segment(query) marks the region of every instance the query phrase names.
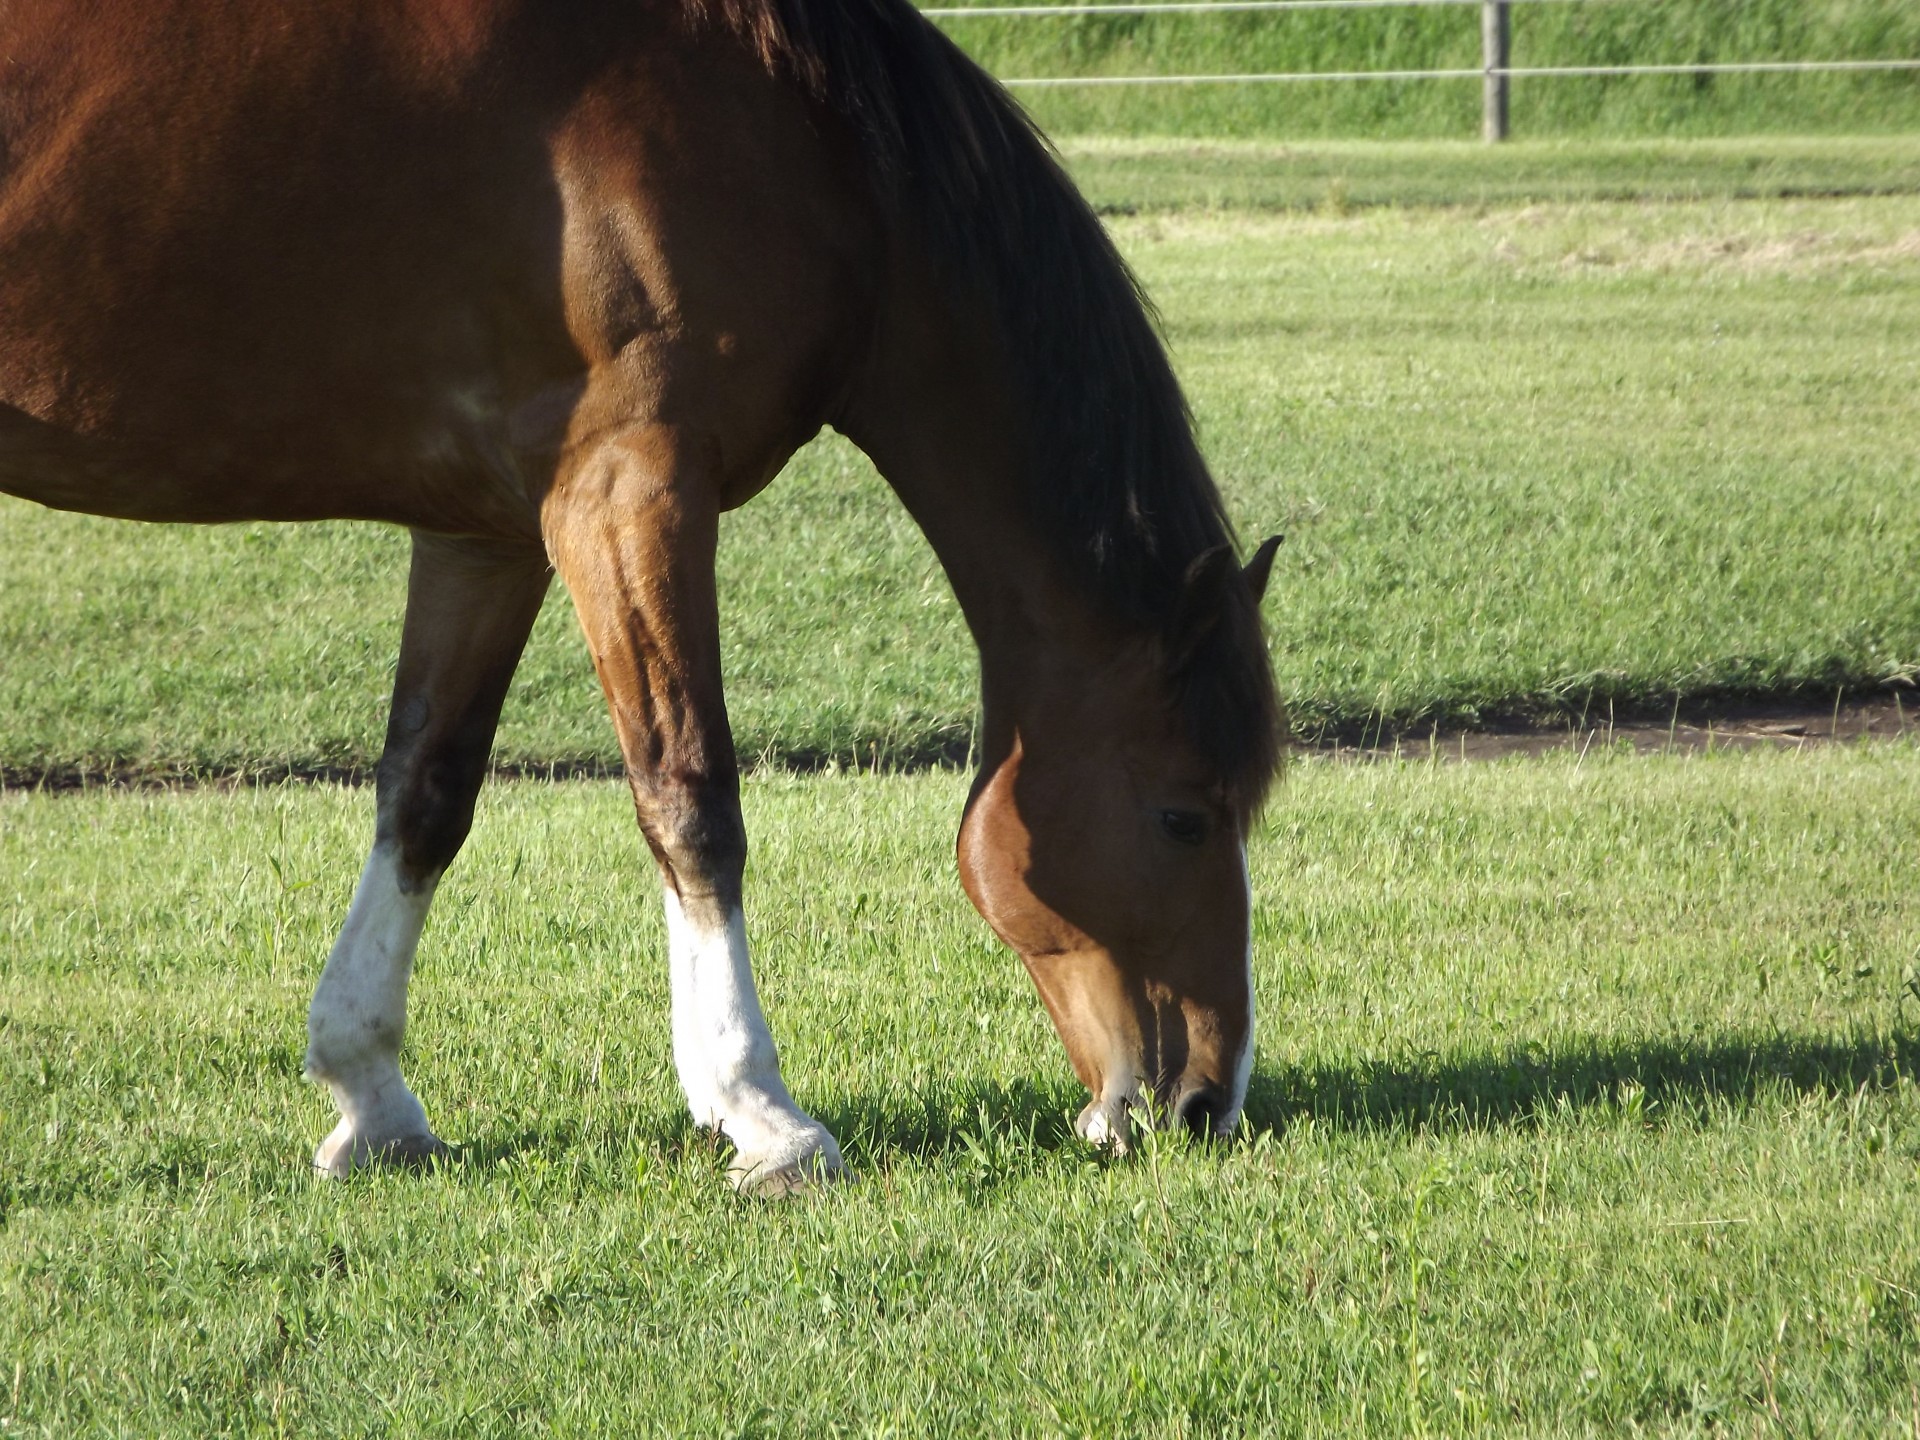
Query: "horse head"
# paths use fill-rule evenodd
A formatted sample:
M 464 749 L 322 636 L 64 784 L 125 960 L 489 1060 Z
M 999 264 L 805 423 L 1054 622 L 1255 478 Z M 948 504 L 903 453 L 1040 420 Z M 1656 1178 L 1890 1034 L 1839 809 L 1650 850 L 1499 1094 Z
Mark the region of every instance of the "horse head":
M 1253 1059 L 1250 892 L 1245 841 L 1259 795 L 1249 795 L 1213 760 L 1174 696 L 1229 618 L 1255 612 L 1278 538 L 1265 544 L 1244 571 L 1208 555 L 1193 567 L 1172 633 L 1130 646 L 1052 703 L 1026 707 L 1005 754 L 982 770 L 968 805 L 958 844 L 962 883 L 979 911 L 1030 972 L 1078 1075 L 1093 1096 L 1075 1126 L 1085 1138 L 1125 1149 L 1135 1112 L 1209 1136 L 1229 1134 L 1241 1116 Z

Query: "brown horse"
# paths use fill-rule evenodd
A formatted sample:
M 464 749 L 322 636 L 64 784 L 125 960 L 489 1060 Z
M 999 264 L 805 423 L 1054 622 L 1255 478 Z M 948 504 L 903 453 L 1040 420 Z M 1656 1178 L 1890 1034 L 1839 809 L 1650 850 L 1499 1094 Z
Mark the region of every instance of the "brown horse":
M 1125 264 L 1015 105 L 901 0 L 15 0 L 0 14 L 0 489 L 50 506 L 152 521 L 376 519 L 412 528 L 414 560 L 371 855 L 310 1007 L 307 1071 L 330 1087 L 342 1116 L 314 1159 L 328 1175 L 441 1149 L 397 1065 L 414 950 L 436 883 L 466 837 L 505 690 L 554 570 L 570 590 L 612 711 L 641 826 L 666 885 L 676 1066 L 696 1121 L 728 1136 L 743 1187 L 781 1189 L 839 1167 L 835 1140 L 789 1097 L 754 990 L 740 905 L 745 839 L 721 683 L 714 564 L 719 514 L 748 500 L 825 424 L 863 448 L 925 531 L 954 587 L 982 657 L 983 757 L 957 846 L 967 894 L 1028 967 L 1091 1100 L 1078 1125 L 1092 1140 L 1124 1145 L 1136 1106 L 1213 1134 L 1237 1125 L 1253 1054 L 1245 830 L 1278 764 L 1281 721 L 1256 612 L 1271 545 L 1243 572 L 1168 362 Z

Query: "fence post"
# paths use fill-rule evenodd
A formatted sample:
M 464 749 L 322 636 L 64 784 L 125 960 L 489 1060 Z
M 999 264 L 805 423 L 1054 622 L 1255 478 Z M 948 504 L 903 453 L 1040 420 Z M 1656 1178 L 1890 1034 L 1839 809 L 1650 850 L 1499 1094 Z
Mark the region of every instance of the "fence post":
M 1491 144 L 1507 138 L 1509 131 L 1509 77 L 1504 73 L 1510 64 L 1510 0 L 1482 0 L 1483 86 L 1483 140 Z

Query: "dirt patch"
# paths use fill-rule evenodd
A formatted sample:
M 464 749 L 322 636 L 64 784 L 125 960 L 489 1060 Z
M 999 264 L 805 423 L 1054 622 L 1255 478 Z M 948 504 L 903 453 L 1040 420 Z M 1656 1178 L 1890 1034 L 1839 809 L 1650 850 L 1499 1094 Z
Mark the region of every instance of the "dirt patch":
M 142 792 L 215 790 L 227 792 L 284 785 L 372 785 L 374 778 L 373 766 L 280 763 L 237 767 L 188 767 L 161 765 L 98 765 L 0 766 L 0 791 L 35 791 L 58 793 L 107 789 Z M 502 764 L 492 768 L 491 777 L 560 780 L 616 778 L 623 774 L 619 767 L 589 760 L 533 764 Z
M 1920 695 L 1910 700 L 1897 693 L 1818 709 L 1803 704 L 1746 704 L 1704 714 L 1676 715 L 1664 722 L 1654 720 L 1547 727 L 1505 727 L 1390 734 L 1378 740 L 1335 739 L 1298 747 L 1301 753 L 1354 761 L 1393 759 L 1469 762 L 1540 756 L 1552 751 L 1629 748 L 1633 753 L 1701 753 L 1726 750 L 1789 749 L 1901 737 L 1920 737 Z
M 1787 749 L 1920 735 L 1920 697 L 1893 693 L 1822 709 L 1801 703 L 1747 704 L 1657 721 L 1641 720 L 1588 724 L 1490 726 L 1483 728 L 1336 736 L 1294 746 L 1297 753 L 1346 761 L 1403 760 L 1470 762 L 1541 756 L 1553 751 L 1628 748 L 1635 753 L 1698 753 L 1731 749 Z M 240 790 L 290 784 L 371 785 L 372 767 L 281 764 L 227 769 L 138 766 L 98 767 L 59 765 L 38 768 L 0 766 L 0 791 L 68 792 L 105 789 L 132 791 Z M 797 774 L 869 770 L 886 773 L 968 769 L 973 755 L 965 738 L 955 738 L 907 755 L 848 757 L 807 753 L 765 755 L 748 767 Z M 621 767 L 592 759 L 547 763 L 496 764 L 489 774 L 495 779 L 597 780 L 622 778 Z

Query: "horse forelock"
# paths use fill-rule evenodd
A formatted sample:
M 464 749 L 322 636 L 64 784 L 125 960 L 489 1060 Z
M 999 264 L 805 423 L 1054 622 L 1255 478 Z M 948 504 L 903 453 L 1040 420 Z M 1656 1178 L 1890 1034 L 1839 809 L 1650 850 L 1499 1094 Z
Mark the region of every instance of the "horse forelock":
M 1256 809 L 1279 765 L 1283 722 L 1254 597 L 1236 592 L 1200 644 L 1167 633 L 1181 612 L 1182 585 L 1195 559 L 1234 540 L 1221 499 L 1198 449 L 1189 412 L 1160 337 L 1155 314 L 1133 273 L 1023 110 L 906 0 L 683 0 L 698 22 L 725 25 L 768 67 L 844 117 L 862 139 L 876 186 L 898 223 L 924 237 L 949 285 L 995 321 L 1010 360 L 1015 392 L 1027 400 L 1032 518 L 1064 562 L 1110 612 L 1164 637 L 1184 660 L 1168 678 L 1190 742 L 1223 778 L 1230 800 L 1244 817 Z

